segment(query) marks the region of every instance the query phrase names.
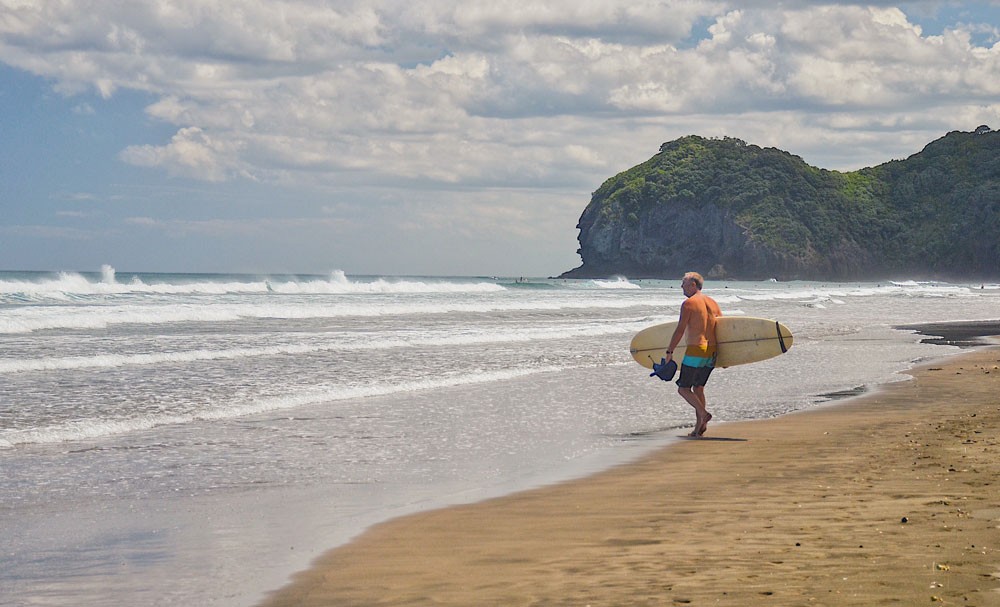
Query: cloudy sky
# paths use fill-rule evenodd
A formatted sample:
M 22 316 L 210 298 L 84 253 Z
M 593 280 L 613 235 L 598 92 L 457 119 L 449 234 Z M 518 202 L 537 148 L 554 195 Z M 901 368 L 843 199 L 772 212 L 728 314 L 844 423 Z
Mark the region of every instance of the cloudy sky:
M 554 276 L 579 264 L 576 222 L 594 190 L 607 178 L 651 157 L 663 142 L 691 134 L 734 137 L 790 151 L 817 167 L 851 170 L 909 156 L 948 131 L 1000 126 L 1000 1 L 884 3 L 663 0 L 487 0 L 0 0 L 0 270 L 96 270 L 107 263 L 122 271 L 238 271 L 260 273 L 307 273 Z

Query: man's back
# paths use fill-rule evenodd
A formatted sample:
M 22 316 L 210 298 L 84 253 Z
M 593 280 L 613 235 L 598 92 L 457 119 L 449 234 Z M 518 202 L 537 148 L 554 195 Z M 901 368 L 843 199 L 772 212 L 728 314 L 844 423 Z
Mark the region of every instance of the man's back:
M 716 318 L 723 315 L 716 301 L 699 291 L 683 301 L 681 309 L 682 315 L 688 319 L 686 330 L 687 338 L 687 345 L 696 345 L 700 346 L 715 345 L 716 339 L 715 334 Z

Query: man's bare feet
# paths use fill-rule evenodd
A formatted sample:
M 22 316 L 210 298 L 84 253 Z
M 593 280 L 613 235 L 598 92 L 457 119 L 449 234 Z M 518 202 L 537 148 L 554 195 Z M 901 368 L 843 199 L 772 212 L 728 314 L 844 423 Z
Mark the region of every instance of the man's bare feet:
M 713 417 L 711 413 L 706 411 L 706 417 L 700 426 L 696 429 L 696 433 L 692 433 L 692 435 L 703 436 L 707 430 L 708 423 Z

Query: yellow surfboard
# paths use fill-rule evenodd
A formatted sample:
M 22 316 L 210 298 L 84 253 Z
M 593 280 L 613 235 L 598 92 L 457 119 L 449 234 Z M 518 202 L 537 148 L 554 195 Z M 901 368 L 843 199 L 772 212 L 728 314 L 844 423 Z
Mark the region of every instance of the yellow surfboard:
M 723 368 L 765 360 L 787 352 L 793 343 L 792 333 L 786 326 L 774 320 L 740 316 L 723 316 L 718 319 L 716 334 L 718 342 L 718 355 L 715 366 Z M 630 344 L 630 352 L 638 364 L 650 369 L 664 357 L 672 335 L 677 326 L 677 321 L 647 327 L 635 335 Z M 683 337 L 677 349 L 676 361 L 680 364 L 686 341 Z

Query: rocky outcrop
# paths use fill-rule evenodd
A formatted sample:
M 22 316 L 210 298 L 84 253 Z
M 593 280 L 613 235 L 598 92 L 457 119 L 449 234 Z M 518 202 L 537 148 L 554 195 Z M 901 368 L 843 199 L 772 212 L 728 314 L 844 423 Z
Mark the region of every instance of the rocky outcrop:
M 709 139 L 692 136 L 665 143 L 653 158 L 606 181 L 594 194 L 578 223 L 582 265 L 562 277 L 606 277 L 612 275 L 671 279 L 691 269 L 715 278 L 845 279 L 908 276 L 1000 276 L 1000 134 L 984 126 L 971 133 L 952 132 L 910 158 L 847 174 L 810 167 L 800 158 L 773 148 L 761 148 L 733 138 Z

